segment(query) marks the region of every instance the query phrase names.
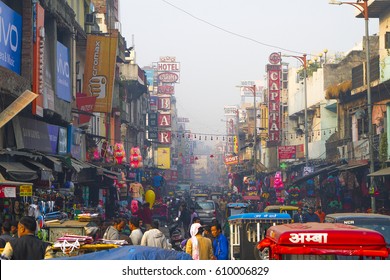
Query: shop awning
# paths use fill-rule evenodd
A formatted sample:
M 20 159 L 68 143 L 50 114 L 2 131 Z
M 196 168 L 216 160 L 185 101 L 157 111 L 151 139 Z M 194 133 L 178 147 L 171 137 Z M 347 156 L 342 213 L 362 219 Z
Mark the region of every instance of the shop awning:
M 44 181 L 47 181 L 52 178 L 52 169 L 48 168 L 48 167 L 41 163 L 36 161 L 26 160 L 26 161 L 27 166 L 29 164 L 34 167 L 38 169 L 41 175 L 41 177 L 40 179 Z
M 114 180 L 121 180 L 122 176 L 122 174 L 118 172 L 111 171 L 106 169 L 103 169 L 103 176 L 107 177 Z
M 38 178 L 38 176 L 37 172 L 18 162 L 0 162 L 0 167 L 2 167 L 12 180 L 19 181 L 30 181 L 34 180 Z
M 0 185 L 5 185 L 16 186 L 27 185 L 31 185 L 31 186 L 34 184 L 26 182 L 21 182 L 6 180 L 0 172 Z
M 46 159 L 48 161 L 52 164 L 53 164 L 53 170 L 57 172 L 63 172 L 62 167 L 62 163 L 60 159 L 56 157 L 48 155 L 43 155 L 44 159 Z
M 390 174 L 390 167 L 386 167 L 388 168 L 381 169 L 377 171 L 370 174 L 367 175 L 373 177 L 384 176 L 389 176 Z
M 337 169 L 341 171 L 345 171 L 354 169 L 363 167 L 368 166 L 368 162 L 364 163 L 350 164 L 348 164 L 342 165 L 337 167 Z
M 304 182 L 312 178 L 321 174 L 327 173 L 333 171 L 336 167 L 336 165 L 330 165 L 332 166 L 325 167 L 317 170 L 307 175 L 301 177 L 295 180 L 290 184 L 293 185 L 294 185 L 298 183 Z

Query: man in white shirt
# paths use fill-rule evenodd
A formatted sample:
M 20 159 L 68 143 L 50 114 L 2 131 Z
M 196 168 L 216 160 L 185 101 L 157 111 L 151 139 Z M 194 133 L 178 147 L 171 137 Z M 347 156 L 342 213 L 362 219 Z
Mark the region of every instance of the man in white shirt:
M 129 227 L 131 231 L 130 238 L 132 245 L 139 245 L 141 244 L 141 240 L 143 236 L 143 234 L 140 228 L 139 227 L 139 218 L 134 216 L 133 215 L 130 219 L 129 223 Z

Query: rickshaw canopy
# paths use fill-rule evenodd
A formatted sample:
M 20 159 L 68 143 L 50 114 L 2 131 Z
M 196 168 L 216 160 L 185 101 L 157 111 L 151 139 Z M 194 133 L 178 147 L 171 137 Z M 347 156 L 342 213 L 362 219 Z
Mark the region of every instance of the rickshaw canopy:
M 258 243 L 257 247 L 260 251 L 269 246 L 271 252 L 270 255 L 271 259 L 280 259 L 279 255 L 327 255 L 358 256 L 365 256 L 386 258 L 389 254 L 384 237 L 378 232 L 373 230 L 342 224 L 320 223 L 307 223 L 303 224 L 296 223 L 292 224 L 283 224 L 270 227 L 267 231 L 266 237 Z
M 268 213 L 262 212 L 264 213 L 244 213 L 236 215 L 230 216 L 228 219 L 229 223 L 241 223 L 251 221 L 255 221 L 262 220 L 266 223 L 272 222 L 275 221 L 280 221 L 287 222 L 291 220 L 291 216 L 289 214 L 285 213 Z

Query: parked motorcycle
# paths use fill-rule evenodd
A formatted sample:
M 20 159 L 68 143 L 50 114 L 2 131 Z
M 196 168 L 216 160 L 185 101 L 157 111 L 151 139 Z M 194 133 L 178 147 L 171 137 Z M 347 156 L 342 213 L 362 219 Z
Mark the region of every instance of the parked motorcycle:
M 173 249 L 177 251 L 182 251 L 181 244 L 184 239 L 184 237 L 179 226 L 177 219 L 176 219 L 169 228 L 169 231 L 170 241 Z

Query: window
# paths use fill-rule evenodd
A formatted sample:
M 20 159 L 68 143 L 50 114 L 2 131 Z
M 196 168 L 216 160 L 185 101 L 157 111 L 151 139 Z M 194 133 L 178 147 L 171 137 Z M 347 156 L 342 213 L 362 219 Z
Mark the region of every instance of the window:
M 385 37 L 385 47 L 386 49 L 390 49 L 390 32 L 386 32 Z

